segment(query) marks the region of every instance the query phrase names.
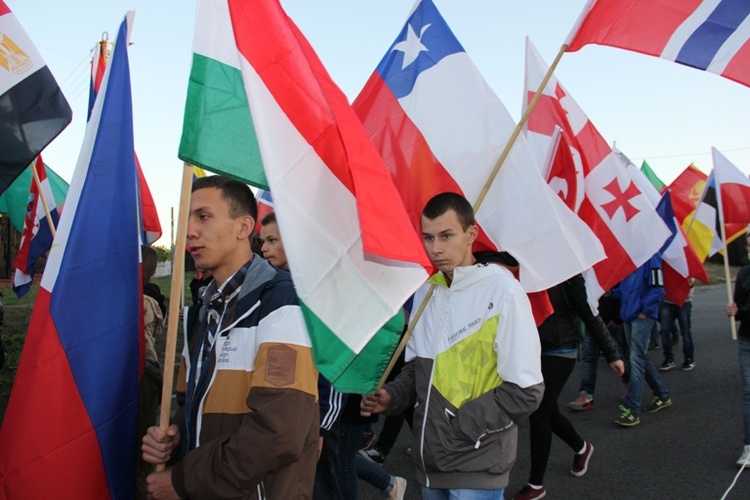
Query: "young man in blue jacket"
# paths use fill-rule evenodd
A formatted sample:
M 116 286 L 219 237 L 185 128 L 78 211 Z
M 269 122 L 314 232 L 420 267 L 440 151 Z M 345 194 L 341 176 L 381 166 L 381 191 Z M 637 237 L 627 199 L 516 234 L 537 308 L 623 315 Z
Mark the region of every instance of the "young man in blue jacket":
M 648 345 L 651 332 L 659 318 L 659 306 L 664 295 L 661 254 L 657 253 L 648 261 L 624 279 L 613 291 L 613 295 L 621 299 L 620 313 L 630 350 L 630 363 L 631 369 L 628 388 L 620 406 L 621 413 L 614 423 L 628 428 L 640 424 L 639 414 L 641 406 L 644 379 L 655 394 L 644 410 L 652 414 L 668 407 L 672 404 L 669 392 L 663 385 L 659 374 L 648 353 Z

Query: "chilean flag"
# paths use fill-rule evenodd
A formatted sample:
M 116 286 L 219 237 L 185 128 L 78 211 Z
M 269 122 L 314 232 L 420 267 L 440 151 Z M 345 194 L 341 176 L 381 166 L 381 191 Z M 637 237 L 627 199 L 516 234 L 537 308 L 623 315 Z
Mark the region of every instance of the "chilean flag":
M 133 17 L 130 12 L 119 29 L 117 44 L 90 119 L 63 212 L 36 301 L 11 396 L 0 432 L 0 498 L 133 498 L 135 466 L 142 294 L 140 283 L 140 251 L 137 196 L 138 178 L 134 152 L 130 79 L 127 49 L 128 29 Z
M 743 0 L 590 0 L 580 16 L 566 43 L 570 52 L 578 50 L 586 44 L 597 44 L 617 47 L 658 57 L 717 74 L 750 87 L 750 31 L 747 26 L 750 21 L 750 2 Z
M 575 176 L 578 180 L 575 192 L 577 199 L 571 201 L 578 208 L 577 213 L 593 231 L 604 246 L 608 258 L 595 265 L 585 276 L 589 300 L 595 300 L 654 255 L 671 233 L 628 173 L 624 162 L 610 147 L 581 108 L 553 74 L 549 80 L 528 119 L 526 135 L 538 159 L 548 159 L 556 129 L 561 129 L 568 145 L 567 153 L 575 158 L 567 163 L 579 169 Z M 528 105 L 549 69 L 532 44 L 527 39 L 524 109 Z
M 151 192 L 144 175 L 139 161 L 136 154 L 135 159 L 138 171 L 140 187 L 139 191 L 140 203 L 140 213 L 142 228 L 142 237 L 145 244 L 150 245 L 161 237 L 162 231 L 156 207 Z M 92 60 L 91 67 L 91 74 L 89 98 L 89 118 L 90 118 L 101 83 L 107 66 L 108 54 L 108 39 L 104 39 L 98 43 L 97 53 Z
M 750 179 L 716 149 L 712 147 L 712 152 L 714 167 L 714 176 L 718 189 L 722 212 L 722 220 L 726 223 L 737 223 L 750 224 Z
M 50 213 L 51 223 L 48 218 L 42 202 L 37 184 L 32 176 L 26 215 L 20 245 L 20 249 L 12 266 L 15 268 L 13 290 L 20 299 L 29 291 L 33 279 L 35 263 L 38 258 L 50 250 L 53 240 L 53 228 L 57 226 L 59 217 L 53 193 L 47 177 L 45 167 L 40 154 L 32 167 L 36 169 L 42 188 L 42 193 Z
M 386 163 L 417 232 L 421 232 L 421 212 L 427 201 L 436 194 L 448 191 L 462 194 L 472 204 L 476 203 L 515 127 L 515 123 L 503 104 L 487 84 L 431 0 L 416 1 L 404 26 L 353 104 L 354 108 Z M 604 257 L 601 244 L 589 229 L 555 194 L 546 184 L 525 140 L 519 136 L 475 215 L 482 230 L 473 250 L 505 250 L 520 262 L 519 278 L 527 292 L 543 291 L 583 271 Z

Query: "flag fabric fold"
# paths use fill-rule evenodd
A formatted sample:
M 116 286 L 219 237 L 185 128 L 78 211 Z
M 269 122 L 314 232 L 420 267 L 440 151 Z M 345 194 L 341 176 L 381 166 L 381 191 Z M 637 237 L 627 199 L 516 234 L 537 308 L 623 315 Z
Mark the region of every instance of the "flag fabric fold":
M 577 213 L 596 235 L 604 246 L 607 258 L 593 266 L 585 275 L 589 300 L 594 301 L 655 254 L 671 233 L 626 170 L 626 164 L 610 147 L 572 97 L 553 75 L 549 80 L 527 122 L 526 133 L 538 159 L 547 158 L 556 126 L 560 128 L 569 146 L 569 153 L 575 160 L 567 162 L 581 170 L 567 176 L 577 178 L 575 206 L 579 207 Z M 539 87 L 549 68 L 527 38 L 524 110 Z
M 51 187 L 47 177 L 45 166 L 40 154 L 32 167 L 36 169 L 42 189 L 41 193 L 33 177 L 30 184 L 26 216 L 20 243 L 20 249 L 13 263 L 15 270 L 14 275 L 13 290 L 19 298 L 25 295 L 31 288 L 36 260 L 51 249 L 53 238 L 53 228 L 57 227 L 59 219 L 58 211 Z M 41 199 L 43 195 L 51 217 L 48 217 Z
M 431 0 L 422 0 L 415 3 L 404 26 L 352 105 L 389 169 L 416 231 L 420 232 L 422 208 L 432 196 L 445 191 L 460 193 L 475 205 L 515 127 L 515 123 L 503 104 L 485 81 Z M 604 257 L 600 243 L 589 229 L 547 186 L 524 138 L 518 137 L 475 216 L 482 231 L 474 250 L 501 250 L 511 253 L 520 263 L 520 280 L 527 292 L 545 290 L 586 269 Z
M 201 0 L 198 7 L 193 63 L 179 157 L 203 167 L 272 190 L 275 210 L 293 278 L 312 341 L 315 360 L 320 371 L 339 391 L 363 393 L 374 389 L 401 335 L 401 306 L 426 279 L 430 265 L 417 234 L 413 230 L 384 165 L 343 93 L 336 87 L 307 41 L 276 1 Z M 228 127 L 249 149 L 238 153 L 213 142 L 224 136 Z M 222 109 L 207 107 L 219 99 L 227 105 Z M 236 121 L 222 118 L 227 108 Z M 242 95 L 248 100 L 241 111 Z
M 155 203 L 138 158 L 137 153 L 135 158 L 139 179 L 139 196 L 140 216 L 142 231 L 142 239 L 144 244 L 150 245 L 161 237 L 162 231 Z M 105 39 L 98 43 L 97 54 L 92 58 L 89 99 L 89 119 L 102 81 L 103 75 L 108 63 L 108 53 L 107 40 Z
M 72 120 L 72 112 L 56 81 L 35 46 L 5 3 L 0 0 L 0 108 L 2 115 L 0 122 L 0 193 L 4 192 L 13 181 L 33 162 L 36 157 Z
M 723 220 L 725 224 L 730 223 L 740 223 L 746 225 L 750 223 L 750 179 L 716 149 L 712 147 L 712 152 L 714 167 L 714 176 L 719 189 L 719 194 L 721 202 Z
M 663 261 L 663 267 L 665 298 L 682 307 L 689 294 L 691 286 L 691 277 L 709 284 L 709 278 L 704 265 L 687 239 L 683 230 L 675 217 L 672 206 L 670 192 L 666 190 L 656 208 L 662 219 L 672 232 L 673 236 L 667 240 L 661 250 Z
M 589 0 L 567 40 L 568 52 L 576 51 L 588 44 L 607 45 L 654 56 L 717 74 L 750 87 L 750 31 L 747 27 L 750 22 L 750 3 L 743 0 Z
M 134 498 L 134 483 L 142 297 L 139 264 L 140 248 L 137 212 L 137 173 L 134 156 L 131 93 L 127 49 L 128 26 L 133 17 L 129 13 L 119 30 L 115 50 L 85 134 L 85 138 L 36 301 L 10 399 L 0 432 L 0 497 L 9 498 Z

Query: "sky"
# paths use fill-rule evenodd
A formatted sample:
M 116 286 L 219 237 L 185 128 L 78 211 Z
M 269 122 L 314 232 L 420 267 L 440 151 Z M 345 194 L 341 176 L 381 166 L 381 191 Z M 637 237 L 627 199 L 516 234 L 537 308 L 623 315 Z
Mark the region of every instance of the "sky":
M 44 161 L 66 180 L 70 181 L 83 141 L 88 99 L 89 66 L 95 45 L 107 31 L 112 42 L 127 10 L 136 11 L 129 52 L 132 84 L 136 151 L 155 200 L 164 234 L 157 244 L 169 247 L 172 223 L 171 211 L 178 212 L 182 162 L 177 158 L 192 51 L 196 0 L 78 0 L 69 3 L 56 0 L 4 0 L 36 45 L 60 85 L 73 110 L 73 121 L 43 152 Z M 750 89 L 727 79 L 660 59 L 615 48 L 589 45 L 577 52 L 564 54 L 555 74 L 605 138 L 639 165 L 645 160 L 665 183 L 670 183 L 691 161 L 707 174 L 712 170 L 710 148 L 715 146 L 744 173 L 750 172 Z M 515 119 L 520 119 L 524 80 L 524 40 L 528 35 L 546 62 L 550 65 L 583 8 L 586 0 L 527 0 L 520 2 L 493 0 L 434 0 L 446 21 L 489 84 Z M 284 8 L 310 42 L 330 74 L 352 102 L 401 29 L 414 3 L 410 0 L 280 0 Z

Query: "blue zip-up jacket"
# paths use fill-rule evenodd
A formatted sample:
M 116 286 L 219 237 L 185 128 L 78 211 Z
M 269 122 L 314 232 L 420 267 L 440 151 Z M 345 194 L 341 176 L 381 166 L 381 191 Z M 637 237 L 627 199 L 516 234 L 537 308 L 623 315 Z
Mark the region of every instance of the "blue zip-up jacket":
M 613 295 L 621 300 L 620 314 L 622 321 L 629 322 L 635 320 L 641 312 L 648 317 L 658 320 L 659 316 L 659 305 L 665 294 L 663 285 L 662 264 L 662 255 L 658 252 L 639 268 L 622 280 L 621 284 L 612 290 Z

